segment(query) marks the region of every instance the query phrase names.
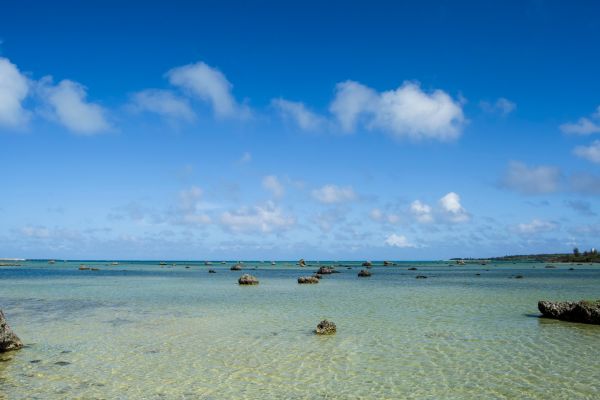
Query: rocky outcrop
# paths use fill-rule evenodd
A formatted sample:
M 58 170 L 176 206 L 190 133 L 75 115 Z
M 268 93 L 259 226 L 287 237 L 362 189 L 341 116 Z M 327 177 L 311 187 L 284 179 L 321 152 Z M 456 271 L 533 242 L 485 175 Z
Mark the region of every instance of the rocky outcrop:
M 304 277 L 299 277 L 298 280 L 297 280 L 299 284 L 315 284 L 319 283 L 319 278 L 318 278 L 315 276 L 302 276 Z
M 229 270 L 236 271 L 242 270 L 242 266 L 239 264 L 237 264 L 233 266 Z
M 298 262 L 298 265 L 301 267 L 305 267 L 306 265 L 305 261 L 304 259 L 300 259 Z
M 336 333 L 336 325 L 332 322 L 327 320 L 323 320 L 318 324 L 316 328 L 315 333 L 319 335 L 331 335 Z
M 365 261 L 367 262 L 363 262 L 362 265 L 363 267 L 367 267 L 368 268 L 372 266 L 372 263 L 369 261 Z
M 334 270 L 331 268 L 324 266 L 321 266 L 317 272 L 317 274 L 322 275 L 327 275 L 332 274 Z
M 385 261 L 383 262 L 384 266 L 392 266 L 396 264 L 394 263 L 389 261 Z
M 369 277 L 371 276 L 371 272 L 367 270 L 364 270 L 364 269 L 360 271 L 359 270 L 358 277 Z
M 248 274 L 244 274 L 238 279 L 238 283 L 241 285 L 258 285 L 259 283 L 258 279 L 257 278 L 253 276 Z
M 538 301 L 538 308 L 544 317 L 556 319 L 573 322 L 577 322 L 591 324 L 600 324 L 600 300 L 593 301 L 565 302 Z
M 23 347 L 23 343 L 21 341 L 12 330 L 7 323 L 4 315 L 1 309 L 0 311 L 0 353 L 19 349 Z

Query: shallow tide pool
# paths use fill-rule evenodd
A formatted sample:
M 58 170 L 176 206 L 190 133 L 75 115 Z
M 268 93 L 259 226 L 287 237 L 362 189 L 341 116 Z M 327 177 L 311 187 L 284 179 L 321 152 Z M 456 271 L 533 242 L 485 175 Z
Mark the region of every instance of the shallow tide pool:
M 544 264 L 502 264 L 451 266 L 445 263 L 401 263 L 394 267 L 373 266 L 371 278 L 358 278 L 359 263 L 343 262 L 339 273 L 324 277 L 318 285 L 297 285 L 296 279 L 317 269 L 313 265 L 302 269 L 292 263 L 246 263 L 244 271 L 229 271 L 230 264 L 181 263 L 160 266 L 157 262 L 84 263 L 100 271 L 79 271 L 80 262 L 57 262 L 52 265 L 45 262 L 24 262 L 19 267 L 0 267 L 0 305 L 13 329 L 28 346 L 17 352 L 0 355 L 0 399 L 476 399 L 592 399 L 600 397 L 600 327 L 538 318 L 538 299 L 569 300 L 600 298 L 600 266 L 557 264 L 555 269 L 546 269 Z M 337 323 L 337 335 L 319 338 L 311 331 L 324 317 Z M 239 287 L 236 279 L 245 271 L 259 278 L 259 286 Z M 426 275 L 428 279 L 415 279 L 415 275 Z M 209 267 L 218 271 L 214 274 L 206 273 Z

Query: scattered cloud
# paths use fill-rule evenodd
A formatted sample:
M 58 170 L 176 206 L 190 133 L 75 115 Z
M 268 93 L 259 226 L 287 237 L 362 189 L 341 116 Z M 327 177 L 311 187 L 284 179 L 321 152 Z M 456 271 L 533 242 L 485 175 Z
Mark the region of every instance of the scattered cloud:
M 97 104 L 86 101 L 87 94 L 86 89 L 82 84 L 69 80 L 63 80 L 54 86 L 51 77 L 45 77 L 39 82 L 40 94 L 49 107 L 51 117 L 75 133 L 85 135 L 91 135 L 106 131 L 111 128 L 106 116 L 107 112 L 104 108 Z
M 131 97 L 130 104 L 131 109 L 138 112 L 152 112 L 170 118 L 177 119 L 181 119 L 192 122 L 195 118 L 195 114 L 192 110 L 187 100 L 178 96 L 171 91 L 167 90 L 153 89 L 149 89 L 134 93 Z
M 212 223 L 212 218 L 207 214 L 207 210 L 214 209 L 213 205 L 202 202 L 203 190 L 196 186 L 191 186 L 190 188 L 183 190 L 179 194 L 179 205 L 176 214 L 177 215 L 176 220 L 177 223 L 193 225 L 204 225 Z
M 167 72 L 166 76 L 171 84 L 198 98 L 203 101 L 210 103 L 216 116 L 221 118 L 230 117 L 245 117 L 249 115 L 249 110 L 244 106 L 237 103 L 232 93 L 233 86 L 227 79 L 223 73 L 217 69 L 209 66 L 203 62 L 199 62 L 174 68 Z
M 508 115 L 516 109 L 516 104 L 506 98 L 500 97 L 493 103 L 485 101 L 481 101 L 479 105 L 482 110 L 488 113 L 497 114 L 504 116 Z
M 600 194 L 600 176 L 585 172 L 581 172 L 573 174 L 569 178 L 569 184 L 572 191 L 584 194 L 592 195 L 596 195 Z
M 416 200 L 411 203 L 409 210 L 412 215 L 418 222 L 423 223 L 428 223 L 433 222 L 432 207 L 424 203 L 419 200 Z
M 259 232 L 268 233 L 286 230 L 292 227 L 295 223 L 295 218 L 284 213 L 282 209 L 271 202 L 267 202 L 264 206 L 244 207 L 232 212 L 228 211 L 221 214 L 220 222 L 222 226 L 227 230 L 238 233 L 247 232 Z
M 353 81 L 346 81 L 338 84 L 336 88 L 336 95 L 330 106 L 330 111 L 339 123 L 342 130 L 346 132 L 353 132 L 360 123 L 368 129 L 382 130 L 399 138 L 451 140 L 460 136 L 462 127 L 465 121 L 461 103 L 452 99 L 447 93 L 441 90 L 435 90 L 430 93 L 423 92 L 418 83 L 410 82 L 404 82 L 398 89 L 382 92 L 378 92 L 360 83 Z
M 21 227 L 20 233 L 25 236 L 27 237 L 39 239 L 45 239 L 50 237 L 51 233 L 49 229 L 45 227 L 41 227 L 37 226 L 38 227 L 31 226 L 27 226 L 22 228 Z
M 568 134 L 579 135 L 588 135 L 600 132 L 600 123 L 592 120 L 600 121 L 600 106 L 598 106 L 595 112 L 591 115 L 591 119 L 584 117 L 580 118 L 577 122 L 571 123 L 567 123 L 560 125 L 561 131 Z
M 416 248 L 417 246 L 409 241 L 406 236 L 393 233 L 386 238 L 384 243 L 389 246 L 403 248 Z
M 516 161 L 512 161 L 508 164 L 508 168 L 501 182 L 501 186 L 520 193 L 529 195 L 538 194 L 545 194 L 555 192 L 559 189 L 561 176 L 560 171 L 557 167 L 547 166 L 542 166 L 530 167 L 521 162 Z
M 262 186 L 272 194 L 275 198 L 279 198 L 283 196 L 285 192 L 285 188 L 284 187 L 275 175 L 268 175 L 263 178 L 262 182 Z
M 302 130 L 311 131 L 317 130 L 325 125 L 326 122 L 325 118 L 311 111 L 301 102 L 294 102 L 280 98 L 272 100 L 272 104 L 280 113 L 283 118 L 295 122 Z
M 378 222 L 393 224 L 397 224 L 401 220 L 401 216 L 395 213 L 388 213 L 384 212 L 378 208 L 375 208 L 370 211 L 369 215 L 372 220 Z
M 568 200 L 564 202 L 566 206 L 576 211 L 580 214 L 586 216 L 595 216 L 596 214 L 592 209 L 591 205 L 589 202 L 581 200 Z
M 516 226 L 516 230 L 519 234 L 526 235 L 534 235 L 553 231 L 557 229 L 558 225 L 554 222 L 541 220 L 537 219 L 533 219 L 530 223 L 521 223 Z
M 20 72 L 18 68 L 6 58 L 0 57 L 0 126 L 16 128 L 20 128 L 27 124 L 31 114 L 23 107 L 22 103 L 28 95 L 30 91 L 30 83 L 28 78 Z
M 342 203 L 354 200 L 357 197 L 352 187 L 350 186 L 342 187 L 331 184 L 329 184 L 321 187 L 312 191 L 312 196 L 318 201 L 324 204 L 329 204 Z
M 576 146 L 573 152 L 576 156 L 585 159 L 594 163 L 600 163 L 600 140 L 595 140 L 591 145 L 587 146 Z
M 441 198 L 439 201 L 443 216 L 448 220 L 455 223 L 465 222 L 469 220 L 470 216 L 466 210 L 462 207 L 460 200 L 460 196 L 454 192 L 450 192 Z

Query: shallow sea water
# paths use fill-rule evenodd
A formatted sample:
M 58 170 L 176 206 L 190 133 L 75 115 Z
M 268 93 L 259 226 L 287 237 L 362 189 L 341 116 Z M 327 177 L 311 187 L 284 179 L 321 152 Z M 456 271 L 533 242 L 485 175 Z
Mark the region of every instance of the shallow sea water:
M 17 352 L 0 355 L 0 399 L 576 399 L 600 399 L 600 327 L 538 318 L 537 303 L 539 299 L 572 300 L 600 297 L 600 266 L 556 264 L 557 269 L 544 269 L 545 264 L 502 264 L 450 266 L 445 263 L 402 263 L 393 267 L 373 266 L 371 278 L 358 278 L 359 264 L 344 261 L 339 273 L 324 277 L 318 285 L 297 285 L 296 278 L 313 272 L 317 267 L 300 268 L 291 263 L 245 263 L 245 271 L 230 271 L 228 265 L 177 262 L 176 266 L 158 266 L 158 262 L 84 263 L 101 271 L 78 271 L 79 262 L 57 262 L 53 266 L 43 262 L 23 262 L 21 267 L 0 267 L 0 305 L 14 330 L 28 346 Z M 339 329 L 336 335 L 322 338 L 311 332 L 324 317 L 333 320 Z M 259 286 L 239 287 L 236 279 L 246 271 L 260 278 Z M 415 275 L 427 275 L 428 279 L 415 279 Z M 207 273 L 208 267 L 217 270 L 216 274 Z

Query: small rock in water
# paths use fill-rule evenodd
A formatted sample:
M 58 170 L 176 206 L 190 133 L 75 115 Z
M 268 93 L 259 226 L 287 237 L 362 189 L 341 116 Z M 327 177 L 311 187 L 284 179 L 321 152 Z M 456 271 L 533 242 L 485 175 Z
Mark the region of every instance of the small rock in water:
M 236 271 L 242 270 L 242 266 L 239 264 L 237 264 L 233 266 L 229 270 Z
M 556 267 L 552 265 L 546 265 L 545 268 L 548 269 L 555 269 Z
M 213 269 L 210 269 L 209 268 L 208 273 L 215 273 L 217 272 Z
M 257 278 L 253 276 L 248 274 L 244 274 L 239 278 L 238 283 L 241 285 L 257 285 L 260 283 L 259 282 Z
M 319 278 L 318 278 L 314 276 L 306 276 L 302 277 L 299 277 L 297 281 L 298 281 L 298 284 L 315 284 L 319 283 Z
M 313 276 L 318 279 L 320 280 L 322 277 L 323 276 L 317 273 L 316 272 Z
M 372 275 L 370 271 L 366 270 L 362 269 L 364 270 L 359 271 L 358 276 L 359 277 L 370 277 Z
M 0 353 L 19 349 L 23 347 L 23 343 L 21 341 L 12 330 L 6 321 L 5 317 L 1 309 L 0 311 Z
M 573 322 L 577 322 L 591 324 L 600 324 L 600 300 L 591 301 L 587 301 L 574 302 L 562 302 L 540 301 L 538 303 L 538 308 L 544 317 L 568 321 Z
M 31 360 L 30 363 L 34 364 L 39 363 L 43 360 L 39 359 L 34 359 L 36 360 Z
M 517 275 L 513 278 L 518 279 L 522 279 L 525 277 L 522 275 Z
M 568 269 L 570 270 L 568 271 L 571 271 L 576 270 L 572 267 Z
M 362 265 L 364 267 L 371 267 L 372 265 L 373 264 L 369 261 L 365 261 L 367 262 L 363 262 Z
M 407 269 L 413 271 L 416 270 L 418 269 L 416 267 L 411 267 Z
M 55 362 L 54 364 L 60 366 L 64 366 L 69 365 L 72 363 L 65 361 L 57 361 L 59 362 Z
M 419 279 L 425 279 L 428 277 L 424 275 L 418 275 L 414 278 Z
M 325 266 L 321 266 L 317 272 L 317 274 L 324 275 L 328 275 L 333 273 L 333 269 Z
M 318 324 L 316 328 L 315 333 L 319 335 L 331 335 L 336 333 L 336 325 L 332 322 L 327 320 L 323 320 Z

